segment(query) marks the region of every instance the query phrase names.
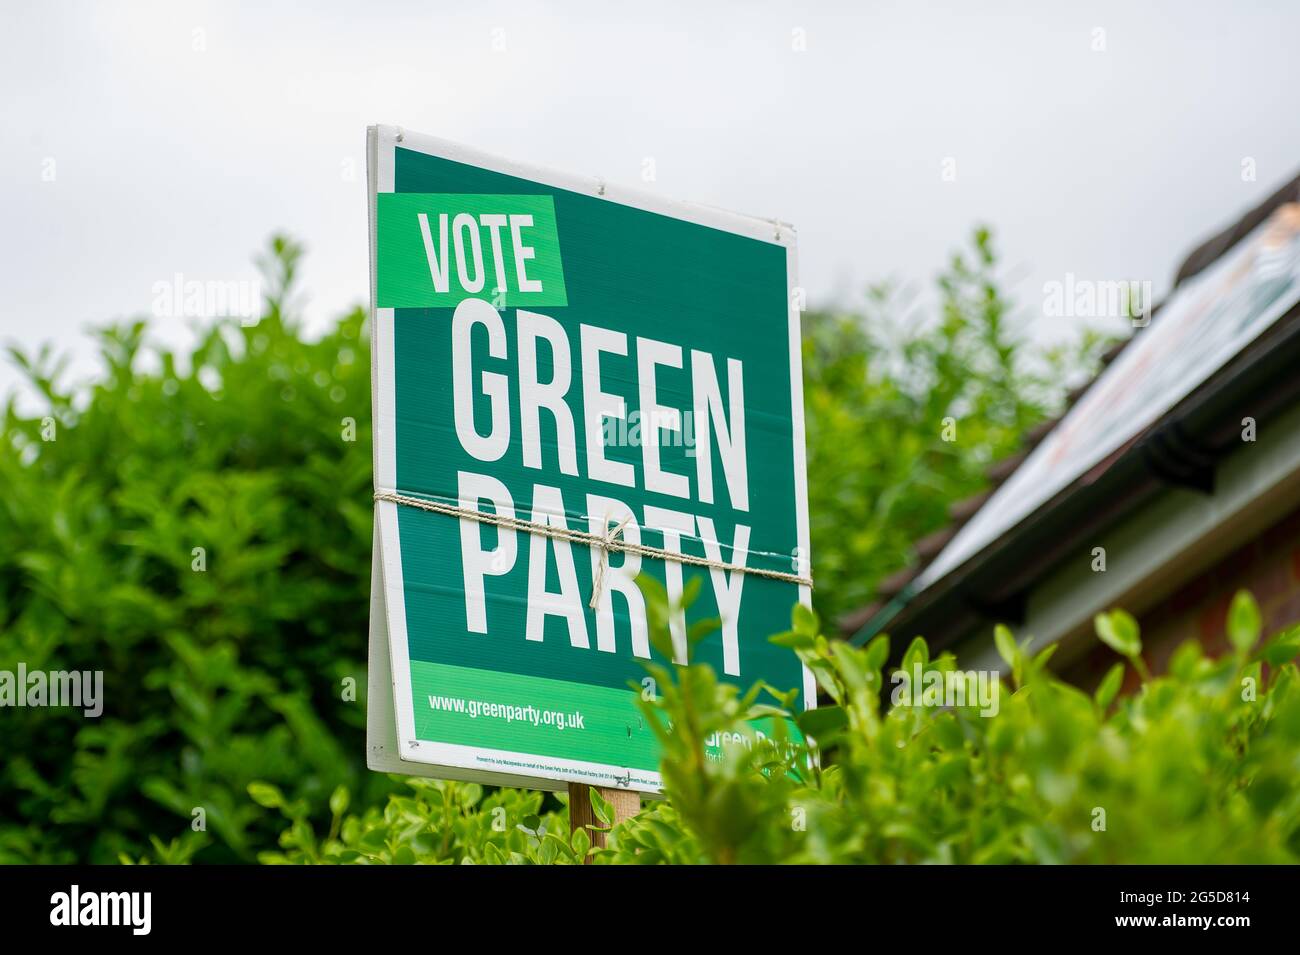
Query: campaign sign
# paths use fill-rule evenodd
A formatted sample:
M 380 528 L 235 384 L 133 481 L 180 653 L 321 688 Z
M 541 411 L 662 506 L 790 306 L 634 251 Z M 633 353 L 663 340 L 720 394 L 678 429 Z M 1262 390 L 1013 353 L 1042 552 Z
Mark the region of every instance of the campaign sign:
M 697 577 L 698 597 L 670 622 L 672 663 L 688 662 L 687 628 L 705 617 L 721 620 L 715 632 L 689 648 L 689 657 L 744 688 L 758 680 L 800 692 L 800 706 L 814 705 L 814 684 L 794 654 L 766 638 L 788 627 L 792 605 L 809 600 L 809 547 L 794 232 L 782 224 L 691 206 L 489 157 L 461 146 L 382 126 L 369 130 L 369 151 L 376 516 L 368 726 L 369 765 L 372 769 L 558 789 L 570 782 L 658 791 L 658 744 L 638 707 L 652 648 L 639 573 L 658 578 L 674 604 Z

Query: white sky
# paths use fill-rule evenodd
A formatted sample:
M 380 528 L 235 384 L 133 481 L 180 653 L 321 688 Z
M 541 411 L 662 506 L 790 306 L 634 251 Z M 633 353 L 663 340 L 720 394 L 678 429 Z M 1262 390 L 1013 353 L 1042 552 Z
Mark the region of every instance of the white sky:
M 1204 3 L 702 3 L 424 3 L 30 3 L 0 8 L 0 264 L 0 342 L 29 348 L 49 339 L 78 357 L 73 374 L 93 370 L 86 326 L 148 312 L 159 281 L 255 279 L 251 258 L 274 230 L 286 230 L 309 246 L 303 277 L 313 329 L 367 294 L 364 127 L 385 121 L 515 158 L 793 223 L 799 228 L 801 277 L 812 303 L 849 299 L 866 282 L 890 276 L 928 281 L 978 220 L 993 225 L 1016 294 L 1037 334 L 1055 338 L 1079 320 L 1042 317 L 1042 283 L 1065 278 L 1152 280 L 1158 297 L 1190 247 L 1262 197 L 1300 168 L 1295 39 L 1300 33 L 1300 5 Z M 155 322 L 157 337 L 183 342 L 183 319 Z M 0 370 L 0 396 L 19 380 L 6 364 Z M 1258 181 L 1242 182 L 1244 158 L 1254 159 Z M 645 158 L 654 159 L 656 182 L 641 181 Z M 792 50 L 794 29 L 805 31 L 807 52 Z M 956 160 L 956 181 L 940 176 L 946 157 Z M 1093 52 L 1096 28 L 1104 30 L 1105 52 Z

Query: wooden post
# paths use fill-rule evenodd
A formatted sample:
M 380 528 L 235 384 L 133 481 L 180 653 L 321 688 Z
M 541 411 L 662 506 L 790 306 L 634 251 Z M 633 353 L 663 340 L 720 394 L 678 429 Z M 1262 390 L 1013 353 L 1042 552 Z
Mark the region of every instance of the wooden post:
M 578 828 L 590 825 L 603 825 L 596 817 L 590 801 L 589 784 L 583 783 L 569 783 L 568 787 L 571 833 L 576 832 Z M 601 796 L 612 805 L 614 817 L 610 825 L 616 825 L 634 815 L 640 808 L 640 794 L 634 791 L 618 788 L 595 787 Z M 606 843 L 606 833 L 589 830 L 593 847 L 604 847 Z

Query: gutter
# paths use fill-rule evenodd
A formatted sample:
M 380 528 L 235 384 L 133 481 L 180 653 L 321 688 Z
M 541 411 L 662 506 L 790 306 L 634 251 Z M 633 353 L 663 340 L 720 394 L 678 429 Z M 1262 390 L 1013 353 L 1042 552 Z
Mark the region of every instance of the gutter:
M 976 627 L 972 620 L 1016 622 L 1016 610 L 1030 590 L 1073 553 L 1086 538 L 1098 536 L 1157 493 L 1176 486 L 1213 494 L 1214 469 L 1239 435 L 1243 413 L 1255 418 L 1258 427 L 1300 399 L 1300 307 L 1299 303 L 1165 415 L 1006 532 L 941 579 L 919 590 L 909 583 L 848 639 L 858 647 L 892 624 L 919 628 L 927 633 L 933 648 L 946 648 Z

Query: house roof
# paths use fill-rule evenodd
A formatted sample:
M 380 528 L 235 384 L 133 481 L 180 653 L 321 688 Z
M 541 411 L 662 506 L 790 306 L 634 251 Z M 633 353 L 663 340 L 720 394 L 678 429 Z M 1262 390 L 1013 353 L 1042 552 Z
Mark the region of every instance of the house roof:
M 991 465 L 985 473 L 990 485 L 982 492 L 952 504 L 948 510 L 949 523 L 915 542 L 913 562 L 878 583 L 875 600 L 839 618 L 840 631 L 863 640 L 891 623 L 909 616 L 904 612 L 916 592 L 918 579 L 971 520 L 980 513 L 999 488 L 1019 470 L 1036 447 L 1044 441 L 1128 347 L 1157 323 L 1168 297 L 1153 309 L 1150 323 L 1110 348 L 1102 357 L 1102 367 L 1092 379 L 1069 392 L 1062 413 L 1037 425 L 1024 435 L 1020 451 Z M 1177 271 L 1172 295 L 1232 250 L 1281 206 L 1300 197 L 1300 175 L 1295 176 L 1236 221 L 1189 252 Z M 1070 488 L 1037 509 L 1043 512 L 1061 507 L 1072 497 Z M 1137 435 L 1102 463 L 1108 466 L 1137 444 Z M 992 599 L 990 608 L 1005 612 L 1011 609 Z M 955 568 L 942 576 L 948 577 L 961 568 Z

